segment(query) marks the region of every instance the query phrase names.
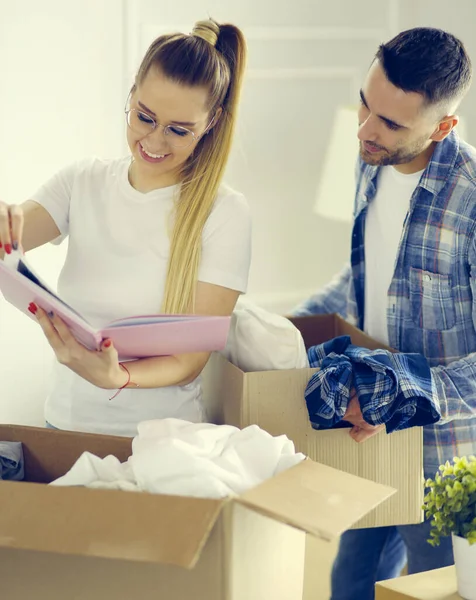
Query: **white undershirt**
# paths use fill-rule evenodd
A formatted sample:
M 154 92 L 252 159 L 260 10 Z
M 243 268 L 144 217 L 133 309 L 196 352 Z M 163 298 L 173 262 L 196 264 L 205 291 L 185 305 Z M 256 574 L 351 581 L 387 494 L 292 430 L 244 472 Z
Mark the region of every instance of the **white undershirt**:
M 59 294 L 92 324 L 98 328 L 113 320 L 129 316 L 159 313 L 162 302 L 169 252 L 170 215 L 178 186 L 140 193 L 131 186 L 128 179 L 129 158 L 114 160 L 89 159 L 63 169 L 38 190 L 32 199 L 46 208 L 55 221 L 62 235 L 69 235 L 68 253 L 58 284 Z M 204 419 L 199 379 L 186 386 L 149 389 L 126 388 L 112 401 L 108 401 L 113 392 L 97 388 L 65 367 L 57 364 L 45 410 L 46 420 L 58 428 L 121 435 L 135 435 L 139 421 L 172 417 L 197 422 Z M 199 280 L 242 292 L 246 292 L 250 260 L 251 229 L 249 208 L 243 196 L 222 185 L 203 232 Z
M 387 322 L 388 292 L 394 273 L 398 250 L 403 231 L 403 226 L 413 192 L 418 184 L 423 171 L 407 175 L 399 172 L 392 166 L 381 167 L 378 178 L 376 195 L 369 205 L 365 225 L 365 304 L 364 329 L 367 334 L 382 343 L 388 345 L 388 329 Z

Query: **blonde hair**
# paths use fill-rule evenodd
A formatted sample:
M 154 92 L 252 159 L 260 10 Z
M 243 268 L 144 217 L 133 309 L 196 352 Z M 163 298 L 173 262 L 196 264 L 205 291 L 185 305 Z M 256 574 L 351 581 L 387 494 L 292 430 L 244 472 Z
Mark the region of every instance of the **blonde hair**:
M 246 46 L 243 34 L 237 27 L 229 24 L 219 25 L 214 20 L 198 21 L 190 35 L 180 34 L 163 35 L 156 39 L 149 48 L 138 71 L 134 88 L 142 82 L 152 67 L 158 68 L 169 78 L 179 83 L 192 86 L 206 86 L 209 90 L 209 109 L 213 119 L 220 108 L 222 112 L 218 119 L 202 136 L 192 154 L 183 166 L 180 192 L 175 204 L 174 220 L 171 235 L 169 260 L 162 309 L 164 313 L 193 313 L 195 309 L 195 293 L 201 256 L 202 232 L 213 206 L 224 172 L 230 152 L 236 120 L 236 116 L 246 59 Z

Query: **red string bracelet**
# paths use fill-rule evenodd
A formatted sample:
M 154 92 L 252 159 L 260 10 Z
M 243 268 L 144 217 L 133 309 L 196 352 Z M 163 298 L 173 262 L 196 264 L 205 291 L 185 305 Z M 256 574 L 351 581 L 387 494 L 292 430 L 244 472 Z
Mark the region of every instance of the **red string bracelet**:
M 110 401 L 117 397 L 119 393 L 129 385 L 131 378 L 130 372 L 129 371 L 125 366 L 124 364 L 120 363 L 119 364 L 126 372 L 128 376 L 128 378 L 125 384 L 118 389 L 113 396 L 109 398 L 109 402 Z

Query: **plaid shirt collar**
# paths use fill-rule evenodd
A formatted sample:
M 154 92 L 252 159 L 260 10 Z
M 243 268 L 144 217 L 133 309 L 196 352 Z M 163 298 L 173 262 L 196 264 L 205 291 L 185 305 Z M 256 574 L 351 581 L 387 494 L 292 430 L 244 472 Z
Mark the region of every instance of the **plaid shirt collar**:
M 434 151 L 417 187 L 423 188 L 436 196 L 446 184 L 447 178 L 454 168 L 458 157 L 459 149 L 459 138 L 453 130 L 442 142 L 436 143 Z M 381 167 L 369 165 L 362 161 L 359 180 L 361 193 L 357 199 L 356 212 L 356 218 L 361 212 L 375 196 L 377 188 L 376 184 L 378 175 Z

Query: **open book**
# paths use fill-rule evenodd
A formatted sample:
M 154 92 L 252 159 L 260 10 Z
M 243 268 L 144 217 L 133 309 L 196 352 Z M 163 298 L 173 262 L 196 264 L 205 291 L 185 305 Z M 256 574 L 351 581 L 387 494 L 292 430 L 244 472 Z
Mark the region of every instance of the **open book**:
M 52 311 L 68 325 L 76 339 L 89 349 L 98 349 L 102 340 L 108 337 L 112 340 L 121 360 L 207 351 L 222 350 L 226 344 L 230 323 L 230 317 L 194 315 L 149 315 L 135 316 L 106 323 L 99 329 L 94 328 L 72 307 L 58 297 L 39 277 L 28 264 L 23 255 L 15 253 L 16 257 L 10 256 L 7 262 L 0 260 L 0 290 L 6 300 L 31 318 L 28 306 L 32 301 L 46 311 Z

